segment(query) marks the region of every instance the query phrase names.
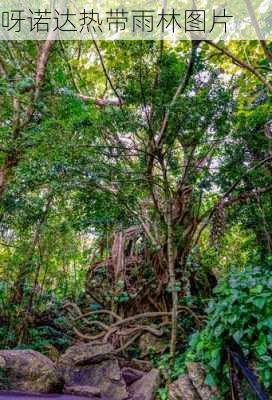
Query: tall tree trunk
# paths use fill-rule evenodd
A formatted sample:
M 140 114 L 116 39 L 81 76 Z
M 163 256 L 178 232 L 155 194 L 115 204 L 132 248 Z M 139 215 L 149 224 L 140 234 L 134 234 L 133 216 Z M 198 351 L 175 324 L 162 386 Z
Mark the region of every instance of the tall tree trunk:
M 17 165 L 19 160 L 18 155 L 15 151 L 11 153 L 7 154 L 1 167 L 0 168 L 0 197 L 1 199 L 6 190 L 8 184 L 9 178 L 9 176 L 13 170 L 13 168 Z
M 11 304 L 21 305 L 24 295 L 24 288 L 27 277 L 29 275 L 31 263 L 32 263 L 33 255 L 35 254 L 36 248 L 39 243 L 43 225 L 46 221 L 48 213 L 50 209 L 54 194 L 50 193 L 44 210 L 38 222 L 35 230 L 33 239 L 31 244 L 26 255 L 25 259 L 19 267 L 19 272 L 16 280 L 14 284 L 13 293 L 11 299 Z
M 27 127 L 33 116 L 36 104 L 39 97 L 42 86 L 44 84 L 46 69 L 51 51 L 55 42 L 53 42 L 58 32 L 51 30 L 48 35 L 47 40 L 40 46 L 37 59 L 35 78 L 35 83 L 31 89 L 32 93 L 30 100 L 30 102 L 21 119 L 19 114 L 20 106 L 19 100 L 15 97 L 13 102 L 14 110 L 12 141 L 15 149 L 8 152 L 7 153 L 0 169 L 0 200 L 1 200 L 8 186 L 10 178 L 14 172 L 15 167 L 16 167 L 25 151 L 25 149 L 21 149 L 21 151 L 16 150 L 16 141 L 22 138 L 22 134 L 25 128 Z
M 173 241 L 173 229 L 172 206 L 172 202 L 170 198 L 168 202 L 167 221 L 167 247 L 168 267 L 170 284 L 171 288 L 172 298 L 172 315 L 171 338 L 171 345 L 170 349 L 171 363 L 174 363 L 175 359 L 176 346 L 177 334 L 177 329 L 178 307 L 178 298 L 176 285 L 175 270 L 175 259 Z

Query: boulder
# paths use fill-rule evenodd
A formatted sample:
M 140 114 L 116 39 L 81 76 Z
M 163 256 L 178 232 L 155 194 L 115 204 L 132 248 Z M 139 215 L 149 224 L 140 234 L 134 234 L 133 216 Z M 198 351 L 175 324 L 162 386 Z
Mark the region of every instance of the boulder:
M 0 357 L 0 368 L 4 369 L 6 365 L 6 362 L 4 358 L 2 357 Z
M 125 382 L 128 385 L 132 384 L 132 383 L 141 378 L 144 376 L 144 372 L 128 367 L 122 369 L 122 375 Z
M 169 388 L 168 399 L 171 400 L 201 400 L 197 392 L 189 378 L 188 375 L 184 375 L 171 384 L 170 383 Z
M 123 358 L 119 357 L 118 356 L 119 364 L 121 367 L 122 368 L 131 368 L 144 372 L 149 372 L 153 369 L 153 365 L 150 361 L 135 359 L 127 360 Z
M 205 383 L 206 373 L 204 368 L 201 364 L 192 362 L 187 364 L 187 367 L 188 375 L 193 385 L 197 391 L 201 400 L 211 400 L 216 397 L 218 396 L 218 390 L 215 386 L 211 387 L 206 384 Z
M 113 348 L 110 344 L 99 344 L 87 343 L 70 347 L 60 358 L 58 364 L 58 370 L 61 375 L 62 376 L 66 386 L 90 386 L 99 388 L 101 395 L 109 398 L 112 400 L 123 400 L 127 398 L 128 394 L 125 382 L 121 374 L 121 371 L 117 360 L 112 356 Z
M 30 350 L 0 350 L 0 358 L 1 370 L 7 377 L 9 388 L 17 391 L 39 393 L 47 393 L 56 392 L 62 389 L 62 384 L 56 369 L 53 363 L 50 359 L 36 351 Z
M 215 386 L 211 387 L 205 384 L 205 380 L 206 374 L 205 370 L 201 364 L 192 362 L 187 364 L 187 368 L 188 374 L 181 377 L 169 386 L 169 400 L 211 400 L 217 398 L 219 393 L 217 388 Z
M 113 348 L 110 344 L 106 343 L 97 344 L 89 343 L 81 343 L 73 346 L 68 349 L 59 359 L 58 363 L 58 367 L 64 374 L 69 370 L 71 366 L 81 366 L 98 363 L 102 361 L 107 360 L 113 358 L 111 354 L 113 350 Z
M 70 394 L 74 395 L 81 396 L 89 397 L 93 399 L 95 397 L 99 398 L 101 394 L 101 392 L 99 388 L 91 386 L 86 386 L 77 385 L 73 386 L 65 386 L 63 392 L 65 394 Z
M 142 378 L 136 381 L 129 386 L 129 390 L 130 394 L 132 400 L 154 400 L 156 393 L 156 392 L 160 385 L 160 373 L 158 369 L 152 369 L 149 373 L 145 374 Z

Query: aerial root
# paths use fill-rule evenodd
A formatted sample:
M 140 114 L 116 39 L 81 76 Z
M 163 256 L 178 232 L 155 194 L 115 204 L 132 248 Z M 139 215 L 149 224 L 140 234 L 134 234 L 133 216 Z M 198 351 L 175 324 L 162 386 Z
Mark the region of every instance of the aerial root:
M 66 303 L 64 306 L 69 312 L 72 323 L 82 322 L 88 328 L 96 326 L 102 330 L 96 335 L 81 332 L 77 327 L 73 326 L 73 331 L 78 338 L 86 342 L 111 343 L 114 337 L 120 345 L 120 346 L 111 353 L 113 354 L 117 354 L 124 351 L 130 346 L 144 333 L 148 333 L 156 337 L 162 337 L 164 332 L 163 327 L 171 324 L 172 312 L 148 312 L 139 314 L 126 318 L 122 319 L 121 316 L 110 310 L 100 310 L 83 313 L 77 305 L 73 303 Z M 183 306 L 178 307 L 178 314 L 186 313 L 192 316 L 194 319 L 198 328 L 202 325 L 203 317 L 195 314 L 189 307 Z M 134 324 L 139 320 L 163 318 L 168 316 L 169 320 L 156 325 L 156 328 L 152 325 Z M 116 321 L 109 325 L 99 320 L 88 320 L 87 317 L 98 316 L 96 315 L 109 316 Z

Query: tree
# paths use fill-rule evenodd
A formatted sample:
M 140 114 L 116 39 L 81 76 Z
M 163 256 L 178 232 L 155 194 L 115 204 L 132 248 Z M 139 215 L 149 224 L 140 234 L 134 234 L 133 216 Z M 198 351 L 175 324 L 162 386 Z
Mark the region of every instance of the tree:
M 269 203 L 271 199 L 271 161 L 269 113 L 271 85 L 270 80 L 270 46 L 264 43 L 254 44 L 231 43 L 226 46 L 209 42 L 181 42 L 174 45 L 163 42 L 74 42 L 59 42 L 53 48 L 50 38 L 37 49 L 35 43 L 4 45 L 9 63 L 0 62 L 5 75 L 3 79 L 5 102 L 2 135 L 2 206 L 6 224 L 19 234 L 11 223 L 17 203 L 27 198 L 22 207 L 24 212 L 33 198 L 42 200 L 31 231 L 27 261 L 17 272 L 16 287 L 24 286 L 22 276 L 33 280 L 33 270 L 26 265 L 34 260 L 43 234 L 39 228 L 42 224 L 46 233 L 47 222 L 52 219 L 58 222 L 58 212 L 76 233 L 93 233 L 103 239 L 121 230 L 137 226 L 137 234 L 128 246 L 139 245 L 141 255 L 145 255 L 144 261 L 133 263 L 142 269 L 139 274 L 146 268 L 159 283 L 156 287 L 148 286 L 154 296 L 149 302 L 171 316 L 171 356 L 174 361 L 179 311 L 189 285 L 188 260 L 206 229 L 211 229 L 211 243 L 215 246 L 227 225 L 237 221 L 248 227 L 253 209 L 258 207 L 256 233 L 269 252 L 271 248 Z M 120 276 L 124 287 L 127 273 L 124 262 L 117 279 L 109 280 L 116 295 Z M 93 261 L 100 263 L 111 254 L 108 243 L 99 253 L 94 251 Z M 22 64 L 22 79 L 14 83 L 16 61 Z M 37 60 L 35 68 L 24 60 L 33 60 L 34 54 Z M 243 61 L 242 52 L 254 61 Z M 69 208 L 69 218 L 63 209 L 63 203 Z M 134 283 L 138 288 L 142 283 L 134 277 Z M 140 234 L 143 241 L 141 246 L 136 243 Z M 33 301 L 30 296 L 28 304 L 31 310 Z M 124 253 L 129 249 L 122 241 Z M 123 303 L 119 308 L 126 314 Z M 22 291 L 19 303 L 25 298 Z M 39 273 L 36 269 L 34 283 Z M 23 226 L 23 218 L 17 223 Z

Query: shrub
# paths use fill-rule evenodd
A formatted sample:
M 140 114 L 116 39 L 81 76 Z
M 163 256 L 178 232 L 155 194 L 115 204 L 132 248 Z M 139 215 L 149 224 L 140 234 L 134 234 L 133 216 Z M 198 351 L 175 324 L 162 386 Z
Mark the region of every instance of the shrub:
M 262 383 L 268 391 L 272 393 L 272 273 L 271 266 L 266 265 L 261 267 L 249 267 L 241 271 L 231 271 L 229 277 L 220 283 L 215 290 L 215 297 L 210 303 L 208 309 L 208 322 L 204 330 L 193 335 L 186 357 L 188 361 L 193 360 L 202 362 L 207 369 L 206 383 L 219 385 L 224 393 L 229 387 L 228 376 L 228 366 L 224 354 L 225 345 L 232 339 L 239 344 L 251 364 L 254 368 Z

